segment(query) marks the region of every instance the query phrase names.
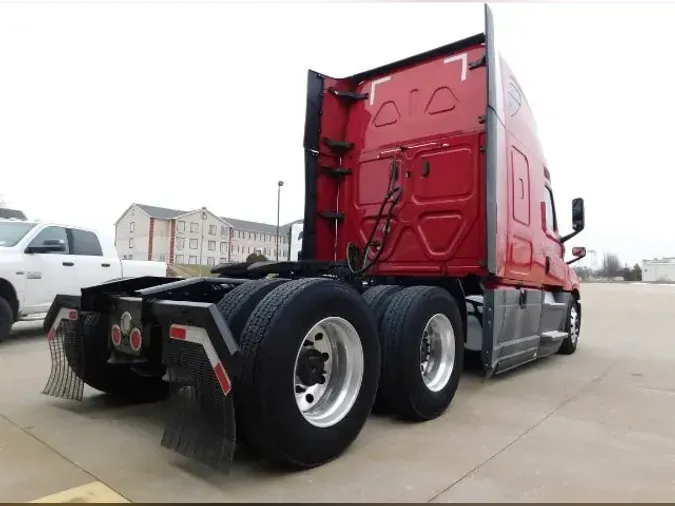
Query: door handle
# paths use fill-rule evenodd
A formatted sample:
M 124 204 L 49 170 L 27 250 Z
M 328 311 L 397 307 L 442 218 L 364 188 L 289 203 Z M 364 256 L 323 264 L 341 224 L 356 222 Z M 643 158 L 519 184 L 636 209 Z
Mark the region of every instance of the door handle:
M 102 267 L 109 267 L 112 265 L 109 263 L 102 263 L 102 265 L 101 263 Z
M 63 266 L 65 266 L 69 267 L 74 266 L 74 263 L 72 262 L 63 262 Z

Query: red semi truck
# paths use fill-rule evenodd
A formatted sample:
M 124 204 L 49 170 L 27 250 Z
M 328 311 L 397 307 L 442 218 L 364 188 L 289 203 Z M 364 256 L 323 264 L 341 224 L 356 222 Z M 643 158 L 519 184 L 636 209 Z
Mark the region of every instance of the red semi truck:
M 554 353 L 573 354 L 577 346 L 582 312 L 579 282 L 569 264 L 585 255 L 584 248 L 574 248 L 572 260 L 564 261 L 565 242 L 584 229 L 584 200 L 572 201 L 572 233 L 559 233 L 550 173 L 538 139 L 532 112 L 515 76 L 496 50 L 491 12 L 485 6 L 485 32 L 398 62 L 340 80 L 309 71 L 304 142 L 306 196 L 301 260 L 216 266 L 217 278 L 178 279 L 145 277 L 119 280 L 83 289 L 80 297 L 58 296 L 50 313 L 48 340 L 52 355 L 52 370 L 44 394 L 81 400 L 85 384 L 107 393 L 137 401 L 169 398 L 172 407 L 161 444 L 218 468 L 231 462 L 236 444 L 248 445 L 271 459 L 302 468 L 320 465 L 337 457 L 356 439 L 372 410 L 420 422 L 438 417 L 449 407 L 457 389 L 466 352 L 476 352 L 488 376 Z

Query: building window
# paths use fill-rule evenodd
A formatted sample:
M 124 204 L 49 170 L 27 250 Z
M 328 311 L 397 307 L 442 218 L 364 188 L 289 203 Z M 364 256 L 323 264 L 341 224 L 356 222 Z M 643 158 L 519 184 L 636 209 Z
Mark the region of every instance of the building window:
M 181 255 L 176 255 L 176 263 L 180 264 L 184 263 L 184 257 L 181 253 Z
M 221 236 L 227 236 L 227 227 L 225 226 L 221 226 Z
M 131 210 L 130 214 L 133 216 L 135 215 L 135 207 L 132 207 Z
M 208 241 L 208 250 L 211 251 L 215 251 L 216 249 L 216 241 Z
M 190 239 L 189 244 L 190 249 L 197 249 L 198 247 L 198 240 L 196 239 Z
M 252 239 L 253 235 L 252 236 L 252 232 L 249 231 L 248 234 L 248 239 Z
M 199 223 L 195 222 L 190 222 L 190 232 L 193 233 L 198 233 L 199 231 Z
M 220 264 L 224 264 L 227 263 L 227 259 L 222 257 L 218 259 Z
M 133 233 L 135 230 L 135 222 L 130 222 L 129 225 L 129 232 Z
M 183 220 L 177 222 L 177 228 L 178 232 L 185 232 L 185 221 L 181 221 Z
M 220 251 L 221 253 L 225 253 L 227 250 L 227 243 L 225 242 L 221 242 L 220 245 Z
M 191 265 L 196 265 L 197 263 L 197 257 L 195 256 L 189 256 L 188 264 L 189 263 Z
M 128 246 L 129 248 L 133 248 L 134 246 L 134 242 L 133 238 L 129 238 Z
M 217 231 L 217 226 L 215 225 L 209 225 L 209 235 L 216 235 Z
M 257 240 L 257 235 L 254 231 L 253 235 L 253 239 L 254 241 Z
M 176 242 L 176 246 L 178 250 L 183 250 L 184 248 L 185 243 L 185 239 L 183 238 L 177 238 Z
M 242 238 L 244 237 L 243 232 L 242 230 L 238 230 L 237 232 L 237 236 L 238 238 Z
M 207 265 L 210 266 L 214 266 L 215 264 L 215 257 L 207 257 Z

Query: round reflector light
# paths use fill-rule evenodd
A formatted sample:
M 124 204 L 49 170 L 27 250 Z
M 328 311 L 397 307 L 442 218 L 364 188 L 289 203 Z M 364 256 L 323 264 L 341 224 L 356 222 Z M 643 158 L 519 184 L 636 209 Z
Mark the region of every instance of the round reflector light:
M 128 312 L 124 312 L 121 317 L 120 323 L 122 332 L 127 335 L 130 332 L 132 323 L 132 317 L 130 313 Z
M 111 329 L 111 339 L 114 346 L 117 347 L 121 344 L 122 337 L 122 333 L 119 325 L 113 325 Z
M 141 331 L 137 328 L 132 328 L 130 335 L 130 345 L 133 351 L 137 352 L 141 349 L 142 345 L 142 336 Z

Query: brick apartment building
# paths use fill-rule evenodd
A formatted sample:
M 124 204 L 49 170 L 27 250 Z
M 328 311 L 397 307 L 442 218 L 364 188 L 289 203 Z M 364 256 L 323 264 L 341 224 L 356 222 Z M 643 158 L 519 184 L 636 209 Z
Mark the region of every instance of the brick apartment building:
M 249 254 L 256 252 L 264 254 L 270 260 L 276 259 L 276 225 L 246 221 L 218 216 L 206 208 L 185 211 L 133 203 L 115 223 L 115 245 L 120 257 L 126 259 L 164 261 L 171 264 L 215 265 L 219 263 L 243 262 Z M 290 232 L 292 223 L 280 226 L 278 259 L 288 259 L 290 252 Z

